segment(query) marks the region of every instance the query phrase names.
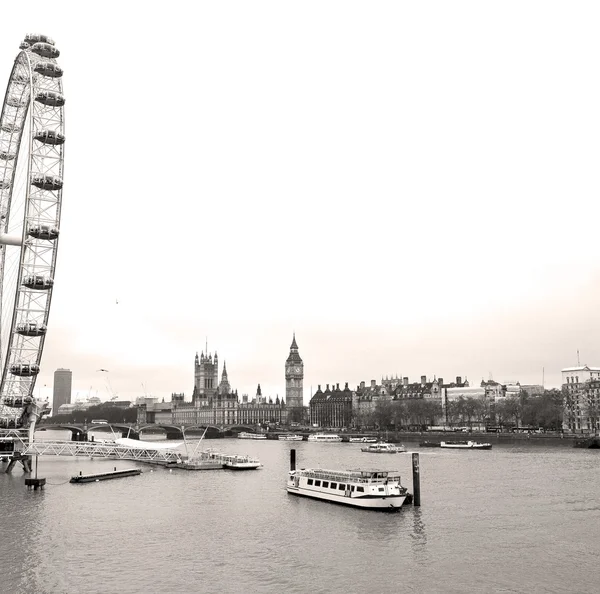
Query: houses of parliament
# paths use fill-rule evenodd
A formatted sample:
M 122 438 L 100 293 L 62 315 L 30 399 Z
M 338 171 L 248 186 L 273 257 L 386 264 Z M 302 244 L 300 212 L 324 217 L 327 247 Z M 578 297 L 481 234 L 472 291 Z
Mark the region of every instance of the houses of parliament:
M 303 394 L 304 367 L 294 334 L 288 358 L 285 363 L 285 374 L 286 386 L 285 399 L 278 396 L 274 400 L 263 395 L 259 383 L 254 399 L 250 399 L 245 393 L 240 402 L 237 390 L 233 390 L 230 384 L 225 360 L 219 382 L 219 361 L 217 352 L 196 354 L 194 364 L 194 384 L 191 401 L 186 401 L 183 394 L 172 394 L 170 402 L 157 403 L 147 402 L 143 407 L 143 415 L 138 414 L 138 422 L 194 426 L 209 426 L 254 425 L 268 423 L 285 424 L 295 421 L 301 421 L 304 415 Z

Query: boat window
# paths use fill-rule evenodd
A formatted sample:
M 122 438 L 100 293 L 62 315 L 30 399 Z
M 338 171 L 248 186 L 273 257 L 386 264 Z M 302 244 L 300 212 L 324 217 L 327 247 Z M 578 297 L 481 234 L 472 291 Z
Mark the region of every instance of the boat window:
M 360 486 L 359 486 L 356 488 L 357 492 L 364 492 L 364 487 Z
M 384 487 L 380 487 L 379 486 L 378 491 L 383 492 L 385 490 Z
M 330 485 L 330 488 L 333 489 L 337 489 L 337 483 L 332 482 Z
M 321 486 L 321 481 L 319 480 L 315 480 L 315 486 Z
M 329 486 L 329 482 L 327 481 L 323 481 L 322 485 L 324 488 L 328 488 Z
M 307 483 L 308 485 L 312 485 L 313 483 L 313 479 L 307 479 Z
M 350 486 L 351 493 L 352 492 L 354 492 L 355 488 L 353 484 L 352 486 Z
M 345 491 L 344 490 L 346 489 L 346 485 L 344 484 L 339 484 L 338 489 L 339 490 Z

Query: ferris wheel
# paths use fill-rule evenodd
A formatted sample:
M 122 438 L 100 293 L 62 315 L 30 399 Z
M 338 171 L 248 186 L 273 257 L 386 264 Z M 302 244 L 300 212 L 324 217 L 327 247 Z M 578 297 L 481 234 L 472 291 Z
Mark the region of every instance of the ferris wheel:
M 34 397 L 34 388 L 40 365 L 47 328 L 53 286 L 59 235 L 63 180 L 64 128 L 64 96 L 62 92 L 62 70 L 55 60 L 60 55 L 53 40 L 44 35 L 32 34 L 24 38 L 9 78 L 0 119 L 0 428 L 29 428 L 32 437 L 36 419 L 49 410 Z

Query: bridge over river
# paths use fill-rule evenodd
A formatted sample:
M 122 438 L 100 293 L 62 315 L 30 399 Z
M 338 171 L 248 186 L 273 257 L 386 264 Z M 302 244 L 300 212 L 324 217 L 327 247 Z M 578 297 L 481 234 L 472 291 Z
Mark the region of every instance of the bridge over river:
M 233 435 L 243 431 L 248 432 L 254 432 L 256 427 L 241 425 L 224 426 L 206 425 L 190 425 L 148 424 L 144 425 L 121 423 L 103 423 L 99 424 L 83 423 L 58 423 L 46 422 L 36 426 L 36 432 L 42 432 L 48 430 L 69 430 L 72 434 L 72 441 L 92 441 L 88 433 L 106 432 L 109 436 L 127 437 L 139 440 L 142 433 L 151 434 L 163 433 L 168 440 L 182 440 L 200 435 L 206 430 L 206 438 L 221 438 L 228 434 Z

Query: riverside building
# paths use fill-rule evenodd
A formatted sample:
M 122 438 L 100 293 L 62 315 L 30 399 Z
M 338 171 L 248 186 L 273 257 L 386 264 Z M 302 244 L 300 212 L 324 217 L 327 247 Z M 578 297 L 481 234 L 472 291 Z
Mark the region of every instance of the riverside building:
M 54 373 L 53 397 L 52 410 L 53 415 L 57 415 L 61 406 L 71 404 L 72 382 L 72 371 L 64 368 L 59 368 Z
M 584 365 L 566 368 L 561 371 L 562 375 L 563 409 L 563 430 L 571 432 L 597 432 L 600 428 L 600 368 Z

